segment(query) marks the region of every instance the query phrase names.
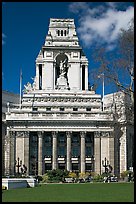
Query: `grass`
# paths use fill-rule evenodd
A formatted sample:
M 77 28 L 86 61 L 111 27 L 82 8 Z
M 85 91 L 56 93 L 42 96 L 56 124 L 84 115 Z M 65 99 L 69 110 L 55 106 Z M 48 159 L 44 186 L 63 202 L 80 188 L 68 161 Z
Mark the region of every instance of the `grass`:
M 84 183 L 82 184 L 47 184 L 32 188 L 14 189 L 3 191 L 2 196 L 2 202 L 134 202 L 134 183 Z

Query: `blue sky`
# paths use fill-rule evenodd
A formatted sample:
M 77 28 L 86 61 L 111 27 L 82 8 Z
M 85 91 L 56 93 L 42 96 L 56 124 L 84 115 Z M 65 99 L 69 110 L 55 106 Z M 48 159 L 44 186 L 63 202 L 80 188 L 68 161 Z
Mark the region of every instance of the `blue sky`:
M 35 61 L 38 54 L 45 40 L 47 34 L 49 23 L 50 18 L 74 18 L 77 32 L 79 39 L 81 45 L 89 61 L 89 70 L 94 69 L 96 65 L 92 57 L 95 46 L 105 46 L 108 51 L 116 54 L 116 50 L 118 35 L 121 28 L 127 28 L 129 22 L 134 15 L 134 7 L 133 2 L 64 2 L 6 2 L 2 4 L 2 90 L 6 90 L 15 93 L 19 93 L 19 81 L 20 69 L 22 69 L 23 77 L 22 88 L 28 82 L 32 82 L 31 77 L 35 77 Z M 105 94 L 115 91 L 114 87 L 107 85 L 109 86 L 105 86 Z M 102 84 L 101 82 L 96 91 L 97 94 L 102 94 Z M 91 85 L 93 83 L 90 81 Z

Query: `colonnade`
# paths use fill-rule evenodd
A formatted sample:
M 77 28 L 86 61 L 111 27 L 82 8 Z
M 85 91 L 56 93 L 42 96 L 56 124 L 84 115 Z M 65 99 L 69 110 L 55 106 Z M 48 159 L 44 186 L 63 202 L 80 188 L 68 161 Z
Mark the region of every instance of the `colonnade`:
M 31 160 L 30 155 L 30 138 L 32 133 L 28 131 L 21 132 L 9 131 L 8 130 L 6 138 L 5 165 L 5 174 L 10 175 L 14 175 L 16 171 L 16 166 L 15 162 L 19 156 L 20 160 L 22 160 L 22 164 L 26 164 L 24 165 L 27 166 L 27 175 L 31 174 L 30 161 Z M 102 166 L 101 162 L 103 158 L 103 157 L 107 156 L 110 160 L 112 164 L 113 167 L 114 165 L 114 138 L 112 137 L 106 137 L 102 138 L 98 133 L 99 132 L 94 132 L 94 143 L 92 144 L 93 150 L 94 162 L 93 167 L 94 167 L 93 171 L 100 173 L 102 172 Z M 80 172 L 85 172 L 86 170 L 86 164 L 88 163 L 92 164 L 92 160 L 91 156 L 87 158 L 86 157 L 86 133 L 87 132 L 83 131 L 81 132 L 77 132 L 78 135 L 80 140 L 79 143 L 79 157 L 77 160 L 79 171 Z M 46 137 L 46 132 L 42 131 L 35 132 L 35 133 L 38 137 L 37 150 L 38 155 L 37 159 L 38 175 L 41 175 L 45 173 L 45 161 L 43 141 L 44 137 Z M 72 164 L 75 162 L 71 153 L 72 145 L 72 138 L 73 132 L 71 131 L 66 131 L 64 133 L 66 137 L 66 141 L 65 145 L 66 151 L 66 158 L 64 158 L 65 162 L 65 167 L 68 171 L 72 171 Z M 58 147 L 57 136 L 59 132 L 55 131 L 51 131 L 53 132 L 50 132 L 52 137 L 52 150 L 51 161 L 52 169 L 57 169 L 58 167 Z

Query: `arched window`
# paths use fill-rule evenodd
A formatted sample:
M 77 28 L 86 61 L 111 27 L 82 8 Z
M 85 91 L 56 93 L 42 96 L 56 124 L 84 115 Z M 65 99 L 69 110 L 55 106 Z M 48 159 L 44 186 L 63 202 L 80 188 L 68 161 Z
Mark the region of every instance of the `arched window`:
M 63 30 L 61 30 L 61 36 L 63 36 Z
M 66 37 L 66 31 L 65 29 L 64 34 Z
M 58 36 L 60 36 L 60 30 L 58 30 Z

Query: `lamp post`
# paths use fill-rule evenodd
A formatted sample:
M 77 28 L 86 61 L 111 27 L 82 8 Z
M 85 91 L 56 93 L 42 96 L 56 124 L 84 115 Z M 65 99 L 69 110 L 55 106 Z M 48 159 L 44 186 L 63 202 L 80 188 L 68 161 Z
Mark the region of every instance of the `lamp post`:
M 18 157 L 16 162 L 15 160 L 15 164 L 17 168 L 17 173 L 19 176 L 19 169 L 22 165 L 22 160 L 18 159 L 20 158 Z
M 102 164 L 104 168 L 105 166 L 105 173 L 108 173 L 108 168 L 107 167 L 109 166 L 109 162 L 106 158 L 106 156 L 104 160 L 102 160 Z

